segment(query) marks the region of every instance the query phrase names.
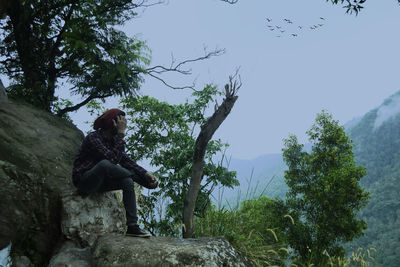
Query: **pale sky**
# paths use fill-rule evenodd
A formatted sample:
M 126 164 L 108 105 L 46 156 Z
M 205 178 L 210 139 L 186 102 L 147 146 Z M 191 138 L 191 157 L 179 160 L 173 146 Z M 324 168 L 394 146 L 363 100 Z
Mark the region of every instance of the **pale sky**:
M 165 77 L 168 82 L 175 85 L 189 84 L 196 78 L 198 90 L 208 83 L 223 86 L 239 65 L 243 85 L 239 92 L 239 98 L 229 116 L 214 135 L 231 144 L 227 154 L 240 159 L 250 159 L 268 153 L 280 153 L 283 146 L 282 138 L 287 138 L 290 132 L 297 135 L 302 143 L 307 142 L 305 134 L 314 121 L 317 113 L 325 109 L 343 124 L 355 117 L 360 116 L 381 104 L 383 100 L 400 89 L 400 33 L 400 8 L 396 0 L 367 1 L 364 9 L 358 16 L 345 14 L 345 10 L 339 5 L 334 6 L 324 0 L 240 0 L 234 6 L 217 0 L 170 0 L 168 4 L 150 7 L 122 28 L 127 34 L 145 40 L 152 51 L 152 66 L 161 64 L 169 66 L 172 53 L 177 61 L 203 56 L 203 47 L 227 49 L 224 55 L 190 65 L 194 74 L 190 77 L 175 76 Z M 157 80 L 148 77 L 142 87 L 142 94 L 147 94 L 172 103 L 182 102 L 191 91 L 175 91 L 164 86 Z M 80 129 L 85 132 L 89 128 L 81 122 L 88 120 L 87 114 L 83 109 L 71 116 Z M 116 106 L 117 101 L 109 101 L 107 107 Z M 310 26 L 324 24 L 313 31 Z M 283 20 L 290 19 L 292 25 Z M 268 24 L 266 17 L 272 20 Z M 275 29 L 270 31 L 267 25 Z M 276 32 L 285 29 L 284 33 Z
M 367 1 L 364 10 L 357 16 L 345 14 L 345 10 L 338 5 L 334 6 L 322 0 L 299 1 L 295 0 L 241 0 L 234 6 L 215 0 L 171 0 L 168 5 L 151 7 L 137 19 L 126 25 L 126 32 L 131 36 L 139 33 L 152 50 L 153 64 L 169 64 L 172 52 L 177 59 L 191 58 L 202 55 L 204 45 L 211 49 L 217 47 L 226 49 L 225 55 L 193 65 L 193 72 L 199 88 L 205 83 L 212 82 L 222 87 L 236 67 L 240 65 L 243 85 L 239 92 L 239 98 L 228 118 L 217 131 L 215 136 L 231 144 L 228 152 L 235 158 L 250 159 L 266 153 L 281 152 L 284 138 L 290 133 L 296 134 L 301 142 L 306 142 L 305 133 L 315 120 L 316 114 L 324 108 L 343 124 L 355 117 L 359 116 L 380 105 L 382 101 L 400 89 L 400 8 L 395 0 Z M 153 79 L 148 79 L 143 87 L 143 92 L 170 101 L 183 92 L 172 92 Z M 282 37 L 276 37 L 276 30 L 270 31 L 267 25 L 278 26 L 285 31 Z M 308 28 L 315 24 L 325 24 L 314 30 Z M 181 79 L 168 81 L 181 86 Z M 293 24 L 285 23 L 284 18 L 291 20 Z M 294 37 L 286 33 L 294 33 L 299 36 Z M 266 18 L 273 19 L 268 24 Z

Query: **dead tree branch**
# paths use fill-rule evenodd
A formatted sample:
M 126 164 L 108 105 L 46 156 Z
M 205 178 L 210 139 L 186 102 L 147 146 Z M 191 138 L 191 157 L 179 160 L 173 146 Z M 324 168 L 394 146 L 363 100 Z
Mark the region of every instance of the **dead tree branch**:
M 226 51 L 223 49 L 216 49 L 208 53 L 205 48 L 204 52 L 204 56 L 198 57 L 199 58 L 185 60 L 178 63 L 176 63 L 174 58 L 172 55 L 171 65 L 167 67 L 161 65 L 157 65 L 146 69 L 148 75 L 162 82 L 166 86 L 173 89 L 190 89 L 195 90 L 195 82 L 192 83 L 192 85 L 174 86 L 169 83 L 163 78 L 160 76 L 163 74 L 172 72 L 181 74 L 186 75 L 192 75 L 192 68 L 184 68 L 189 64 L 195 62 L 204 60 L 209 59 L 213 57 L 223 55 Z
M 229 83 L 225 85 L 225 97 L 212 116 L 201 126 L 201 130 L 196 140 L 193 156 L 193 162 L 191 172 L 191 177 L 188 191 L 184 201 L 183 220 L 183 238 L 192 238 L 194 234 L 194 224 L 193 220 L 196 200 L 201 186 L 201 180 L 203 176 L 204 158 L 207 146 L 212 137 L 215 132 L 227 117 L 232 109 L 238 97 L 237 93 L 242 85 L 237 69 L 235 75 L 229 77 Z

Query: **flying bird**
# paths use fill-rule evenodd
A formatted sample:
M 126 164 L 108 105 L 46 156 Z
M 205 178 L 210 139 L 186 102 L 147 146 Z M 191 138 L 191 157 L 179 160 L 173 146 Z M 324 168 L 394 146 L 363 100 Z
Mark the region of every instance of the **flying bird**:
M 326 19 L 323 17 L 319 17 L 319 21 L 317 23 L 309 25 L 300 25 L 300 23 L 294 22 L 290 19 L 286 18 L 282 18 L 282 20 L 286 23 L 284 23 L 280 25 L 275 25 L 267 23 L 267 28 L 271 31 L 277 30 L 273 33 L 277 34 L 274 36 L 278 38 L 281 37 L 289 36 L 294 37 L 298 37 L 300 33 L 302 33 L 308 29 L 308 28 L 312 30 L 316 30 L 325 25 L 324 22 L 325 24 Z M 266 18 L 266 19 L 269 23 L 273 20 L 270 18 Z M 288 28 L 293 27 L 292 30 Z M 287 24 L 292 24 L 292 26 L 291 26 Z

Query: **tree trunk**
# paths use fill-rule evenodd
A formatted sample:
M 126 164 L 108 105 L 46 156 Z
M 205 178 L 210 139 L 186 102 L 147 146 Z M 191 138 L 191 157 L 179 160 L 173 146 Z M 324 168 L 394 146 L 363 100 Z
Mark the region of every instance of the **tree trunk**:
M 190 185 L 184 201 L 183 218 L 183 228 L 182 230 L 184 238 L 190 238 L 194 237 L 194 223 L 193 219 L 194 215 L 195 205 L 200 188 L 203 174 L 204 158 L 207 145 L 215 132 L 229 114 L 235 103 L 238 97 L 236 94 L 242 83 L 232 82 L 233 77 L 230 77 L 230 84 L 225 86 L 226 91 L 225 93 L 225 97 L 222 103 L 204 125 L 201 126 L 201 130 L 195 144 L 191 174 Z
M 14 34 L 13 36 L 15 43 L 18 56 L 23 74 L 23 79 L 22 84 L 24 88 L 19 91 L 17 95 L 24 98 L 28 102 L 38 107 L 49 110 L 45 104 L 46 80 L 43 73 L 45 56 L 39 56 L 37 50 L 35 52 L 33 43 L 37 42 L 34 37 L 30 27 L 33 19 L 31 15 L 32 11 L 25 9 L 30 8 L 22 5 L 21 1 L 14 1 L 6 10 L 12 25 Z

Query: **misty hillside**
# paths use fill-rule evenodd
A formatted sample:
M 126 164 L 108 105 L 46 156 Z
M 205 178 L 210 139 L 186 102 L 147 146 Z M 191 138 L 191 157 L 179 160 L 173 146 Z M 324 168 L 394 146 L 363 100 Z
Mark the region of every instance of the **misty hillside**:
M 379 266 L 400 266 L 400 140 L 400 91 L 386 99 L 378 108 L 372 110 L 363 116 L 347 122 L 344 126 L 347 133 L 354 142 L 353 152 L 357 163 L 367 168 L 367 174 L 361 181 L 361 185 L 372 195 L 368 206 L 361 211 L 360 216 L 366 220 L 368 227 L 365 236 L 353 242 L 348 249 L 355 249 L 359 247 L 368 248 L 374 247 L 378 250 L 377 259 Z M 237 171 L 240 187 L 233 190 L 225 190 L 224 195 L 231 203 L 237 202 L 238 190 L 242 191 L 240 200 L 245 199 L 247 191 L 248 198 L 257 197 L 261 192 L 270 197 L 279 197 L 284 198 L 287 190 L 283 175 L 283 171 L 286 167 L 283 162 L 281 154 L 267 154 L 252 160 L 243 160 L 231 159 L 229 169 Z M 248 184 L 253 169 L 253 174 L 249 191 Z M 314 122 L 309 122 L 310 126 Z
M 237 172 L 237 177 L 240 182 L 240 186 L 230 189 L 225 188 L 223 192 L 217 190 L 213 193 L 215 202 L 225 205 L 229 202 L 229 205 L 236 205 L 243 200 L 256 197 L 262 194 L 272 198 L 277 197 L 284 198 L 286 191 L 286 186 L 284 182 L 283 173 L 285 166 L 281 154 L 266 154 L 251 160 L 244 160 L 232 158 L 227 164 L 229 170 L 233 170 Z
M 363 237 L 353 243 L 353 247 L 375 247 L 378 251 L 377 259 L 381 266 L 400 266 L 400 153 L 400 91 L 385 100 L 383 104 L 377 108 L 369 112 L 353 127 L 347 132 L 355 145 L 353 149 L 357 163 L 363 165 L 367 170 L 367 175 L 361 181 L 362 186 L 370 192 L 371 196 L 370 203 L 361 212 L 360 216 L 367 221 L 368 227 Z

